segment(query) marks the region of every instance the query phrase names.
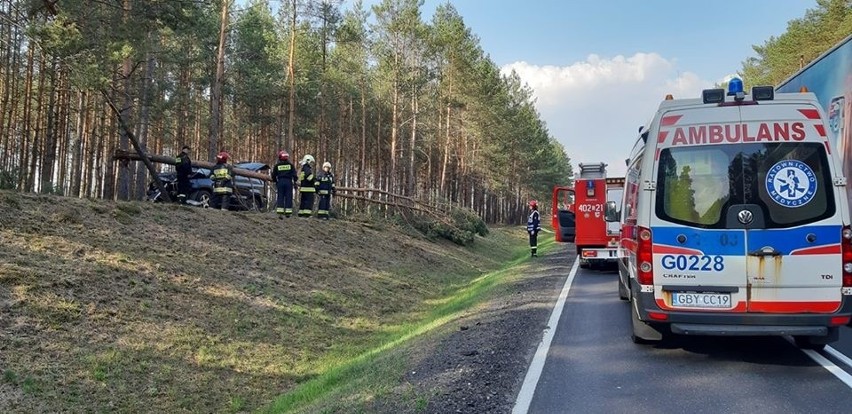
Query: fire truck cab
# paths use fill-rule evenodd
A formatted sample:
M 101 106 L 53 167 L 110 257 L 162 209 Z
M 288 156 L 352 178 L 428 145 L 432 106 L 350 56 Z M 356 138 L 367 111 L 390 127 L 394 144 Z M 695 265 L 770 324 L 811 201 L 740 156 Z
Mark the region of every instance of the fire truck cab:
M 606 177 L 606 163 L 580 164 L 579 176 L 575 178 L 573 186 L 556 187 L 553 191 L 552 210 L 552 223 L 557 241 L 575 244 L 581 267 L 585 268 L 608 264 L 617 265 L 620 234 L 619 210 L 625 182 L 623 177 Z

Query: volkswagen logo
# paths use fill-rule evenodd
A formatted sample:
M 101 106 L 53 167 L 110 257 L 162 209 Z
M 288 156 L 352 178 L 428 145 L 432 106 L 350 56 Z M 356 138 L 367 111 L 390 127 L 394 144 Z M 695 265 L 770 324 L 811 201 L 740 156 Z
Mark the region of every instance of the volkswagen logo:
M 742 224 L 746 225 L 752 222 L 754 217 L 752 212 L 748 210 L 741 210 L 738 214 L 738 219 Z

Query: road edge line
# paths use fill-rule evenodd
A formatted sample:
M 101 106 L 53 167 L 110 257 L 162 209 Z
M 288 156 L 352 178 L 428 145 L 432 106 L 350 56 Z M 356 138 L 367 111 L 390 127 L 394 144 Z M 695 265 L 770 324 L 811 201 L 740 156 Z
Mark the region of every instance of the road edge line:
M 841 368 L 815 350 L 803 349 L 799 349 L 817 363 L 847 385 L 848 387 L 852 388 L 852 376 Z
M 551 314 L 541 342 L 538 347 L 532 360 L 525 376 L 523 384 L 516 399 L 512 412 L 514 414 L 525 414 L 528 412 L 534 393 L 543 370 L 544 365 L 566 301 L 578 269 L 579 260 L 575 258 L 574 263 L 571 269 Z
M 852 369 L 852 359 L 851 359 L 839 351 L 830 346 L 826 346 L 824 350 L 830 355 L 846 365 Z

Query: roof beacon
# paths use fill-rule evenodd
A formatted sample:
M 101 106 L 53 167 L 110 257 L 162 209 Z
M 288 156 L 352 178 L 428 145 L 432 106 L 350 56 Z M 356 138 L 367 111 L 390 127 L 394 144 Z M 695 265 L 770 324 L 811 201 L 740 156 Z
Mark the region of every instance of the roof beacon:
M 729 81 L 728 86 L 728 91 L 727 96 L 734 96 L 735 101 L 743 101 L 745 97 L 743 83 L 741 79 L 734 77 Z

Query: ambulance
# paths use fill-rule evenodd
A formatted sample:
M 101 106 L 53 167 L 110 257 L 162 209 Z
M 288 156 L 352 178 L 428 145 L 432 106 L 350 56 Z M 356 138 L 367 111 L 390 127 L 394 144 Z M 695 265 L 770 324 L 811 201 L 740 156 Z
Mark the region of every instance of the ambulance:
M 755 87 L 746 95 L 741 80 L 734 78 L 727 89 L 705 89 L 700 99 L 674 99 L 668 95 L 649 124 L 643 127 L 626 163 L 628 170 L 619 220 L 622 226 L 619 248 L 619 296 L 630 303 L 633 342 L 646 343 L 661 340 L 666 335 L 763 336 L 790 336 L 801 348 L 818 349 L 837 339 L 839 328 L 850 323 L 852 312 L 852 238 L 845 180 L 838 155 L 827 137 L 826 117 L 812 93 L 776 93 L 772 87 Z

